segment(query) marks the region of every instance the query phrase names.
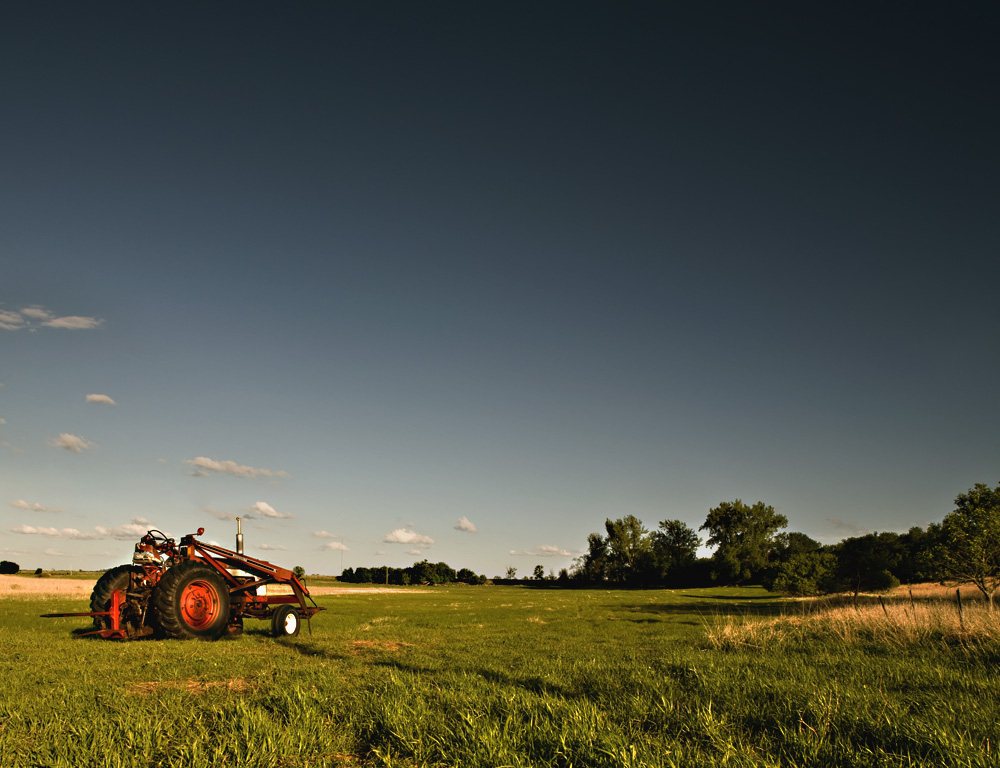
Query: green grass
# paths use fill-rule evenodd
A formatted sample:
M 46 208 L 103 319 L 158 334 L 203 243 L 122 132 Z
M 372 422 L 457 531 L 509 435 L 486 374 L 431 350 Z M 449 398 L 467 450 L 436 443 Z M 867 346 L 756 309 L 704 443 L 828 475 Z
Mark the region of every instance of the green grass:
M 0 766 L 401 766 L 924 766 L 996 766 L 995 724 L 1000 717 L 1000 646 L 993 642 L 892 645 L 813 632 L 790 633 L 760 647 L 712 642 L 717 627 L 777 615 L 783 603 L 760 590 L 603 591 L 454 586 L 427 591 L 338 595 L 317 600 L 329 609 L 313 620 L 313 632 L 280 643 L 267 636 L 263 622 L 250 622 L 243 637 L 214 643 L 147 641 L 127 643 L 75 640 L 68 633 L 86 620 L 37 618 L 41 612 L 83 610 L 79 602 L 0 600 Z

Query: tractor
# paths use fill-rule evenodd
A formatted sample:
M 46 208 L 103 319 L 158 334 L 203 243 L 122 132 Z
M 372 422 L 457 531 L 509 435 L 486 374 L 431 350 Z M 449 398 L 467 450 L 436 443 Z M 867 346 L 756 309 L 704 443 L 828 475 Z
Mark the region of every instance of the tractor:
M 90 613 L 44 614 L 45 617 L 87 616 L 94 618 L 94 629 L 77 635 L 115 639 L 161 638 L 215 640 L 225 635 L 242 633 L 244 618 L 270 620 L 272 634 L 278 638 L 298 635 L 302 618 L 308 621 L 323 608 L 317 605 L 300 579 L 291 571 L 243 554 L 243 534 L 237 517 L 237 550 L 233 551 L 196 539 L 204 534 L 204 528 L 181 538 L 179 544 L 158 530 L 149 530 L 136 545 L 131 564 L 118 566 L 104 573 L 96 583 L 90 599 Z M 267 585 L 287 585 L 293 594 L 267 594 Z

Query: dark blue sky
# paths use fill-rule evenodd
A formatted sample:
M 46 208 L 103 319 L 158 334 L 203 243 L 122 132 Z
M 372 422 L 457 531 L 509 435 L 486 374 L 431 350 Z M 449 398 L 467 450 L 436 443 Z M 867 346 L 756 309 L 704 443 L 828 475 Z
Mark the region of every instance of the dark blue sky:
M 607 517 L 635 514 L 651 527 L 670 517 L 700 525 L 710 507 L 733 498 L 771 503 L 798 529 L 827 542 L 863 530 L 900 530 L 943 517 L 957 492 L 999 476 L 997 245 L 997 16 L 989 4 L 838 4 L 356 3 L 124 4 L 26 4 L 0 14 L 0 168 L 0 382 L 0 488 L 13 504 L 3 552 L 83 568 L 119 554 L 109 532 L 138 516 L 177 534 L 265 502 L 259 535 L 316 571 L 426 557 L 493 574 L 543 561 L 561 568 Z M 116 405 L 84 402 L 86 394 L 106 394 Z M 228 541 L 230 523 L 214 523 L 216 537 Z M 288 476 L 235 471 L 227 463 Z M 59 317 L 92 319 L 60 328 Z

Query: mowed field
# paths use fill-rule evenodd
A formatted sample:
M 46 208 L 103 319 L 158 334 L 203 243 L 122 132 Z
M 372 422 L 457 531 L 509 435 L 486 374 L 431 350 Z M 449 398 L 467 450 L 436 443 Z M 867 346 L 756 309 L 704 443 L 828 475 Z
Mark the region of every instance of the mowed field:
M 857 608 L 781 600 L 758 589 L 613 591 L 451 586 L 430 589 L 352 590 L 316 598 L 326 608 L 299 637 L 275 642 L 264 623 L 249 621 L 243 636 L 212 643 L 169 641 L 110 642 L 71 638 L 87 619 L 40 619 L 39 613 L 86 609 L 86 599 L 8 593 L 0 599 L 0 766 L 11 766 L 464 766 L 996 766 L 1000 702 L 1000 631 L 982 604 L 968 602 L 961 626 L 952 603 L 937 603 L 937 594 L 896 594 L 884 608 L 872 598 Z

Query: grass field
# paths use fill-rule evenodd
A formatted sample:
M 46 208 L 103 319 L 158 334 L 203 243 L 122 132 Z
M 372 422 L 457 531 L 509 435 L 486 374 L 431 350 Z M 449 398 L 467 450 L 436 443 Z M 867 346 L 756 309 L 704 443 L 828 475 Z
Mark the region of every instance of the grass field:
M 761 590 L 617 591 L 454 586 L 420 592 L 356 593 L 318 598 L 327 609 L 313 621 L 313 633 L 277 643 L 254 621 L 242 637 L 213 643 L 150 641 L 126 643 L 74 640 L 69 633 L 86 619 L 38 619 L 41 612 L 84 610 L 80 601 L 0 599 L 0 767 L 16 766 L 449 766 L 995 766 L 1000 764 L 996 741 L 1000 707 L 1000 642 L 995 618 L 986 616 L 974 629 L 931 628 L 928 612 L 926 631 L 896 636 L 865 627 L 889 610 L 838 618 L 829 610 L 780 601 Z M 913 604 L 901 595 L 888 607 L 919 627 L 932 598 Z M 985 616 L 982 606 L 969 605 L 966 622 Z

